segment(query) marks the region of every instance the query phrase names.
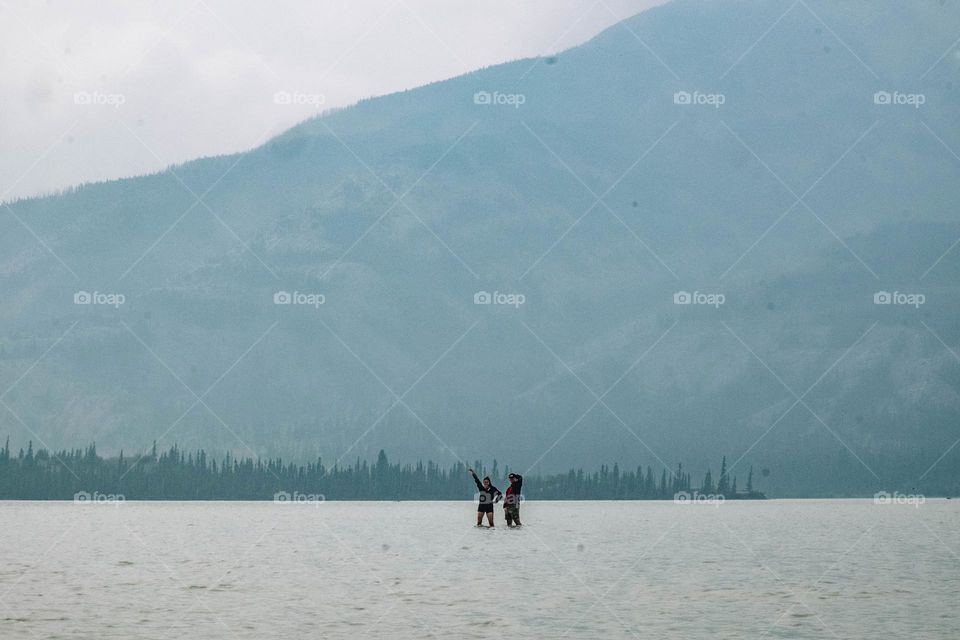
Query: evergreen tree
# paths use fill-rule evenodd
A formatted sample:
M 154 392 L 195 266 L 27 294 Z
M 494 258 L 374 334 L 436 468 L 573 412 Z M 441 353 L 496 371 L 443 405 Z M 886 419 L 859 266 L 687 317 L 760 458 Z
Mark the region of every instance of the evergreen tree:
M 729 492 L 729 484 L 727 474 L 726 458 L 723 455 L 720 474 L 716 490 L 716 494 L 725 495 Z

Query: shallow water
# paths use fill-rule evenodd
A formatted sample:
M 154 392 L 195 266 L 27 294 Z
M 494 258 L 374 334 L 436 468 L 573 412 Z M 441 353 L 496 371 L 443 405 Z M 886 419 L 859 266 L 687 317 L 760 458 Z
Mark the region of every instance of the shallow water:
M 743 502 L 707 505 L 665 502 L 529 503 L 523 507 L 524 528 L 476 529 L 471 503 L 328 503 L 317 505 L 258 503 L 125 503 L 121 505 L 0 502 L 0 636 L 4 638 L 417 638 L 430 637 L 601 638 L 779 638 L 960 637 L 960 501 L 930 500 L 921 505 L 875 505 L 872 500 Z

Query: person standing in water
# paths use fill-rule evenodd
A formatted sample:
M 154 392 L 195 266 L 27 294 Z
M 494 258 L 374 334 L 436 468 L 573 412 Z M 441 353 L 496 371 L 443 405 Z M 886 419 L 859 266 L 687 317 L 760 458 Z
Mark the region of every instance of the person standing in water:
M 479 498 L 477 514 L 477 526 L 482 526 L 483 515 L 487 513 L 487 518 L 490 528 L 494 527 L 494 504 L 502 498 L 502 494 L 491 482 L 489 476 L 483 477 L 482 483 L 472 468 L 468 469 L 476 485 L 479 492 Z
M 503 503 L 506 522 L 508 527 L 521 526 L 519 511 L 521 496 L 523 478 L 520 474 L 510 473 L 508 476 L 510 483 L 506 491 Z

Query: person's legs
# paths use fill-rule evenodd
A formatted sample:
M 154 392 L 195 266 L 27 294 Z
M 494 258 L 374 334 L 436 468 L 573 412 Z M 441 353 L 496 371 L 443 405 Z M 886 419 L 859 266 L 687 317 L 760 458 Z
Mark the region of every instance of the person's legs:
M 477 514 L 477 526 L 482 526 L 483 512 L 478 511 Z
M 520 520 L 519 512 L 519 508 L 518 507 L 514 510 L 513 514 L 513 518 L 515 523 L 515 526 L 522 526 L 522 524 Z
M 491 512 L 487 512 L 487 516 L 488 522 L 490 527 L 494 527 L 494 514 L 491 510 Z

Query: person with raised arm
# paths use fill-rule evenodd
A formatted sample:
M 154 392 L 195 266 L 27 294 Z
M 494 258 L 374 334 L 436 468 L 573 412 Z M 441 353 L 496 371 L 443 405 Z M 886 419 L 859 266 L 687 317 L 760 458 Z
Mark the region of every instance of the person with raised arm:
M 494 506 L 502 497 L 502 493 L 493 485 L 489 476 L 483 477 L 482 483 L 474 471 L 472 468 L 468 469 L 476 485 L 479 492 L 479 498 L 477 514 L 477 526 L 481 527 L 484 514 L 486 514 L 490 529 L 494 527 Z

